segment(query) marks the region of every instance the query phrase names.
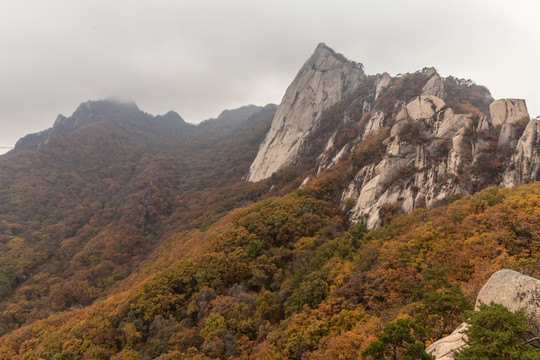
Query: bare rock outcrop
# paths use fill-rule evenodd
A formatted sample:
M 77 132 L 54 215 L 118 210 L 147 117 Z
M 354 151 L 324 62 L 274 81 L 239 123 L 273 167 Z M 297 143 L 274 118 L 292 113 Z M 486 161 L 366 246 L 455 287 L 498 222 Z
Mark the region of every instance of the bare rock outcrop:
M 521 119 L 525 117 L 529 117 L 525 101 L 522 99 L 500 99 L 491 103 L 489 107 L 493 125 L 496 126 L 501 126 L 507 123 L 515 123 Z
M 525 101 L 522 99 L 500 99 L 493 102 L 490 106 L 490 111 L 492 122 L 495 126 L 500 126 L 501 128 L 499 136 L 499 146 L 505 146 L 514 149 L 521 134 L 518 134 L 518 128 L 529 122 L 529 116 Z
M 520 99 L 502 99 L 494 101 L 487 89 L 470 80 L 440 77 L 435 68 L 425 68 L 414 73 L 392 77 L 387 73 L 366 76 L 359 65 L 349 61 L 321 43 L 290 85 L 275 115 L 271 127 L 252 164 L 247 179 L 252 182 L 267 178 L 286 165 L 298 165 L 302 172 L 308 172 L 302 184 L 341 161 L 349 161 L 351 170 L 340 190 L 342 208 L 353 222 L 365 222 L 370 229 L 383 223 L 379 210 L 386 206 L 400 207 L 405 213 L 420 207 L 431 207 L 447 202 L 453 197 L 471 194 L 489 185 L 511 186 L 540 179 L 540 119 L 530 120 L 525 101 Z
M 435 357 L 435 360 L 453 360 L 453 352 L 458 350 L 466 345 L 464 338 L 463 332 L 467 327 L 467 323 L 462 323 L 459 327 L 454 330 L 451 334 L 435 342 L 429 346 L 425 351 Z
M 389 86 L 392 80 L 392 79 L 389 74 L 385 72 L 382 75 L 377 81 L 376 87 L 375 100 L 379 97 L 382 92 Z
M 446 96 L 446 93 L 444 89 L 444 85 L 443 80 L 434 68 L 429 68 L 425 75 L 431 76 L 427 83 L 426 83 L 422 89 L 422 93 L 432 95 L 439 98 L 444 100 Z
M 336 53 L 324 44 L 319 44 L 314 53 L 302 67 L 296 77 L 288 88 L 274 117 L 270 130 L 260 147 L 257 155 L 251 166 L 247 177 L 248 181 L 257 181 L 268 177 L 281 168 L 295 161 L 300 154 L 306 139 L 318 125 L 322 111 L 341 100 L 345 96 L 354 90 L 364 75 L 361 65 L 347 60 L 341 55 Z
M 475 309 L 478 309 L 480 303 L 490 304 L 492 302 L 502 305 L 513 312 L 523 309 L 526 315 L 533 319 L 533 325 L 539 333 L 540 331 L 540 280 L 522 274 L 512 270 L 505 269 L 494 273 L 478 294 L 476 302 Z M 426 351 L 435 357 L 436 360 L 449 360 L 453 359 L 452 353 L 465 345 L 463 330 L 467 327 L 467 323 L 463 323 L 450 335 L 437 341 L 429 346 Z
M 519 185 L 519 183 L 526 182 L 537 179 L 540 179 L 540 117 L 530 120 L 522 135 L 517 143 L 516 149 L 510 162 L 511 165 L 506 170 L 503 176 L 503 181 L 502 185 L 507 187 Z
M 351 198 L 357 200 L 350 212 L 350 216 L 353 221 L 366 223 L 371 229 L 381 223 L 379 211 L 385 204 L 398 203 L 404 211 L 408 212 L 419 206 L 431 206 L 456 194 L 468 193 L 467 189 L 463 188 L 455 180 L 460 174 L 465 163 L 469 163 L 472 156 L 472 145 L 467 133 L 473 126 L 472 114 L 455 114 L 452 109 L 446 108 L 443 100 L 431 94 L 422 94 L 405 105 L 396 117 L 395 123 L 390 130 L 390 136 L 386 142 L 386 150 L 382 159 L 378 164 L 366 166 L 358 172 L 343 194 L 341 199 Z

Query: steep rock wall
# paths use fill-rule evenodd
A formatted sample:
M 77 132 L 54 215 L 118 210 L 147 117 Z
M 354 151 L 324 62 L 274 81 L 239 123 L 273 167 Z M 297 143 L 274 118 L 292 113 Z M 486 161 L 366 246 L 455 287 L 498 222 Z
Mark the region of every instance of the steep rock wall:
M 364 75 L 360 65 L 347 60 L 323 44 L 319 44 L 314 53 L 302 67 L 296 77 L 288 88 L 276 113 L 269 131 L 258 152 L 247 177 L 248 181 L 258 181 L 268 177 L 281 168 L 296 161 L 301 152 L 306 139 L 317 127 L 322 111 L 341 100 L 345 96 L 353 91 Z
M 384 221 L 379 211 L 385 207 L 401 208 L 405 213 L 420 207 L 432 207 L 447 202 L 454 197 L 471 194 L 489 185 L 513 186 L 540 178 L 540 119 L 530 120 L 525 101 L 520 99 L 502 99 L 494 101 L 487 89 L 469 80 L 441 77 L 434 68 L 425 68 L 414 73 L 392 77 L 388 74 L 366 75 L 357 67 L 324 45 L 319 45 L 313 55 L 304 65 L 290 86 L 274 118 L 272 126 L 251 166 L 248 180 L 257 181 L 268 177 L 285 165 L 299 165 L 304 173 L 309 161 L 317 161 L 309 168 L 313 170 L 302 182 L 303 186 L 317 175 L 341 161 L 349 159 L 352 174 L 342 186 L 340 199 L 344 210 L 353 222 L 365 222 L 371 229 Z

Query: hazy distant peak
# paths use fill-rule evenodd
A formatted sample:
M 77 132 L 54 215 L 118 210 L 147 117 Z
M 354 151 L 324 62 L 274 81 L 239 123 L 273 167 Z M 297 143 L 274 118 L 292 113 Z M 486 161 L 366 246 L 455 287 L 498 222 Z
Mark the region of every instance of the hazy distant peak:
M 166 114 L 159 116 L 162 118 L 169 121 L 174 122 L 185 123 L 185 120 L 176 112 L 172 110 L 170 110 Z
M 242 118 L 247 118 L 262 109 L 262 107 L 251 104 L 234 109 L 229 109 L 223 110 L 217 118 L 217 120 L 221 121 L 225 121 L 233 119 Z
M 119 111 L 138 112 L 136 113 L 142 112 L 134 102 L 122 102 L 118 100 L 113 99 L 109 99 L 99 100 L 90 100 L 80 104 L 71 117 L 81 114 L 87 114 L 93 112 L 104 112 Z
M 58 115 L 52 127 L 35 134 L 30 134 L 18 140 L 15 146 L 11 153 L 23 150 L 37 148 L 47 144 L 53 137 L 66 134 L 88 124 L 104 120 L 119 121 L 133 119 L 140 119 L 149 116 L 141 111 L 135 103 L 131 102 L 124 102 L 114 99 L 106 99 L 104 100 L 92 100 L 81 103 L 71 116 L 67 117 L 61 114 Z

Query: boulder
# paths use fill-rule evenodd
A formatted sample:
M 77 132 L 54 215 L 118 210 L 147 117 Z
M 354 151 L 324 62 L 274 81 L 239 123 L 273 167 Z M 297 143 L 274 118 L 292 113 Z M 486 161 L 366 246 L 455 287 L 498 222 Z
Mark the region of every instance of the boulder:
M 540 280 L 534 278 L 509 269 L 505 269 L 494 273 L 478 294 L 475 309 L 478 309 L 480 303 L 488 304 L 494 302 L 504 306 L 508 309 L 513 312 L 523 309 L 526 315 L 530 316 L 533 320 L 533 326 L 540 332 Z
M 509 269 L 505 269 L 494 273 L 479 293 L 476 302 L 475 307 L 476 311 L 481 303 L 488 304 L 492 302 L 502 305 L 513 312 L 523 309 L 525 313 L 533 319 L 533 325 L 540 333 L 540 280 L 534 278 Z M 449 360 L 453 359 L 452 353 L 465 345 L 464 336 L 462 332 L 466 329 L 467 324 L 463 323 L 450 335 L 435 342 L 428 347 L 426 351 L 435 357 L 436 360 Z
M 433 117 L 435 113 L 439 111 L 443 108 L 445 104 L 443 100 L 433 95 L 429 94 L 423 94 L 409 103 L 406 107 L 407 113 L 409 117 L 413 120 L 427 119 Z

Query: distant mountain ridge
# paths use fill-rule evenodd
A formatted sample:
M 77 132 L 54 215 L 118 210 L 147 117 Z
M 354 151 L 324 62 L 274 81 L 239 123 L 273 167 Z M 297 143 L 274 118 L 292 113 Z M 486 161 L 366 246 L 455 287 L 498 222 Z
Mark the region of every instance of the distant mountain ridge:
M 220 116 L 197 125 L 187 124 L 175 111 L 155 117 L 142 111 L 134 104 L 103 100 L 82 103 L 70 117 L 59 116 L 51 128 L 25 137 L 19 141 L 16 149 L 0 157 L 0 334 L 26 322 L 45 317 L 50 313 L 88 305 L 131 273 L 163 240 L 172 229 L 195 229 L 207 226 L 228 211 L 256 200 L 264 192 L 265 186 L 246 184 L 243 179 L 275 112 L 275 105 L 245 107 L 224 111 Z M 34 294 L 12 296 L 37 285 L 40 289 Z M 39 286 L 36 278 L 42 273 L 48 274 Z M 25 308 L 13 306 L 22 298 Z
M 58 115 L 52 127 L 39 132 L 27 135 L 18 140 L 14 148 L 8 153 L 15 153 L 24 150 L 39 148 L 48 143 L 54 138 L 59 136 L 64 135 L 90 124 L 102 121 L 127 122 L 139 122 L 148 125 L 154 122 L 160 122 L 181 128 L 195 128 L 196 125 L 188 123 L 176 112 L 172 110 L 163 115 L 151 115 L 140 110 L 138 106 L 134 103 L 125 102 L 109 99 L 102 100 L 88 101 L 80 104 L 72 115 L 68 117 L 61 114 Z M 202 122 L 216 120 L 226 123 L 235 122 L 242 122 L 263 109 L 263 107 L 254 105 L 248 105 L 235 109 L 222 111 L 217 119 L 209 119 Z M 268 108 L 276 105 L 267 105 Z
M 180 126 L 189 125 L 176 112 L 170 111 L 164 115 L 152 116 L 141 111 L 135 103 L 124 103 L 114 100 L 100 100 L 96 101 L 88 101 L 79 105 L 75 112 L 70 116 L 58 115 L 52 127 L 37 133 L 27 135 L 18 140 L 14 148 L 11 153 L 40 147 L 48 143 L 52 138 L 66 134 L 86 125 L 104 120 L 125 121 L 166 121 L 171 123 L 175 123 Z

